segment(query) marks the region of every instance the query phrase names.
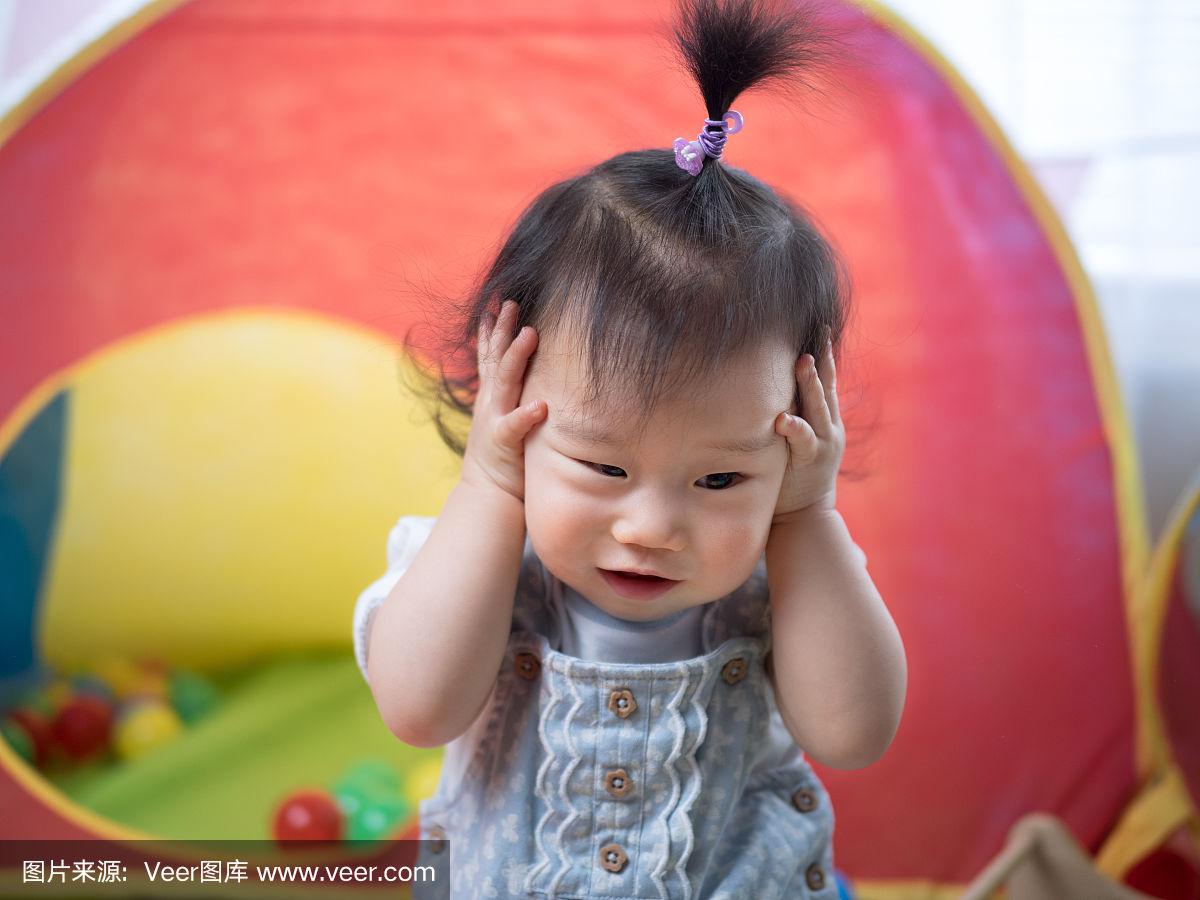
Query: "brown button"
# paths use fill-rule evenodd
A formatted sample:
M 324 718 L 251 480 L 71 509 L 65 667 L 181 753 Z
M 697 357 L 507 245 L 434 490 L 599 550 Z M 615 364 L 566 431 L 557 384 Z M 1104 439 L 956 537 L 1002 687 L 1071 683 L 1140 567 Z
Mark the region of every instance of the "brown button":
M 811 790 L 802 788 L 796 791 L 792 797 L 792 801 L 796 809 L 803 813 L 809 813 L 816 809 L 818 804 L 818 799 L 815 793 Z
M 628 858 L 622 847 L 614 843 L 610 843 L 600 848 L 599 853 L 600 865 L 607 871 L 616 873 L 621 871 L 627 863 Z
M 618 689 L 611 692 L 608 703 L 608 707 L 614 714 L 623 719 L 631 715 L 638 707 L 631 691 L 627 689 Z
M 624 769 L 618 769 L 607 772 L 605 776 L 605 789 L 613 796 L 618 798 L 623 797 L 629 793 L 633 788 L 632 780 Z
M 444 850 L 446 843 L 446 834 L 442 827 L 435 825 L 430 828 L 428 833 L 429 849 L 432 854 L 439 854 Z
M 520 652 L 515 655 L 514 662 L 514 667 L 518 675 L 524 679 L 531 681 L 537 678 L 540 671 L 540 662 L 535 654 L 528 652 Z
M 806 870 L 806 883 L 809 889 L 815 891 L 821 890 L 825 885 L 825 874 L 820 864 L 815 863 Z
M 741 657 L 737 657 L 728 661 L 722 668 L 721 673 L 723 680 L 728 684 L 733 685 L 738 683 L 743 680 L 747 672 L 747 667 L 745 659 Z

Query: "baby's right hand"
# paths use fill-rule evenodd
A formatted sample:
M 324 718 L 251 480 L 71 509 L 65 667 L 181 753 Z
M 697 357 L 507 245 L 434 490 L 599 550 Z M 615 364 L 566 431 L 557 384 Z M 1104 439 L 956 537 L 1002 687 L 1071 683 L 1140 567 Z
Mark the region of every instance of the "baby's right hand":
M 516 408 L 521 395 L 526 366 L 537 345 L 537 332 L 528 325 L 514 339 L 512 332 L 518 315 L 518 303 L 504 300 L 498 317 L 493 323 L 487 314 L 480 323 L 478 343 L 478 367 L 480 383 L 465 451 L 461 480 L 473 484 L 498 487 L 520 500 L 524 501 L 524 440 L 529 431 L 546 415 L 546 401 L 535 400 Z

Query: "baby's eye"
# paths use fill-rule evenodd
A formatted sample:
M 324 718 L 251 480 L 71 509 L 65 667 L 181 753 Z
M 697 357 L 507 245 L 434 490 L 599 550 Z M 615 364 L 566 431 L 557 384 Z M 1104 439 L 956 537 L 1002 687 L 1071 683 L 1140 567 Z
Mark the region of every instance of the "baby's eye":
M 718 473 L 705 476 L 701 481 L 702 482 L 708 479 L 719 479 L 718 485 L 706 485 L 715 490 L 724 490 L 738 483 L 735 479 L 740 479 L 743 477 L 738 473 Z
M 578 460 L 584 465 L 604 475 L 611 475 L 611 477 L 619 477 L 625 474 L 623 470 L 618 467 L 602 464 L 598 464 L 582 460 Z M 612 470 L 602 472 L 601 470 Z

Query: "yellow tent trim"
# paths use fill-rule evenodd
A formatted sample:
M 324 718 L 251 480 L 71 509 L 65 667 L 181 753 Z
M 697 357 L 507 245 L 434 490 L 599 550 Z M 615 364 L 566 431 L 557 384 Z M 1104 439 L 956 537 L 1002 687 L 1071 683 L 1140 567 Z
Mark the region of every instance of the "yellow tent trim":
M 851 886 L 856 900 L 959 900 L 965 886 L 940 884 L 929 881 L 882 881 L 854 880 Z
M 1177 767 L 1171 766 L 1163 776 L 1155 779 L 1142 790 L 1128 806 L 1096 857 L 1096 868 L 1115 881 L 1119 881 L 1141 860 L 1147 856 L 1181 826 L 1197 823 L 1196 813 L 1181 774 Z
M 1177 564 L 1185 533 L 1200 504 L 1200 484 L 1181 497 L 1156 548 L 1143 588 L 1136 598 L 1134 659 L 1138 715 L 1138 759 L 1146 761 L 1150 773 L 1141 792 L 1129 806 L 1098 853 L 1098 866 L 1111 877 L 1120 878 L 1182 825 L 1186 825 L 1196 847 L 1200 851 L 1200 815 L 1173 757 L 1158 703 L 1158 677 L 1162 632 Z
M 1136 600 L 1134 612 L 1137 628 L 1134 662 L 1137 667 L 1137 687 L 1146 695 L 1139 698 L 1139 711 L 1145 712 L 1146 722 L 1139 729 L 1139 737 L 1146 742 L 1139 750 L 1139 758 L 1147 758 L 1153 771 L 1158 772 L 1173 764 L 1160 711 L 1157 704 L 1161 639 L 1171 593 L 1172 582 L 1186 530 L 1200 503 L 1200 483 L 1180 498 L 1156 547 L 1143 588 Z

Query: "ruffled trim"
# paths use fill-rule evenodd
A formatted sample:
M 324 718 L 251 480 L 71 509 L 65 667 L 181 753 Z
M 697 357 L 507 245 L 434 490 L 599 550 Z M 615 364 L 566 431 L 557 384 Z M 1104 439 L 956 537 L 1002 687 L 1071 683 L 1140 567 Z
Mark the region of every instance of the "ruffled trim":
M 703 743 L 707 732 L 708 716 L 699 698 L 711 671 L 708 661 L 701 657 L 701 665 L 695 682 L 686 676 L 672 697 L 666 711 L 675 737 L 670 754 L 664 764 L 670 776 L 671 794 L 661 817 L 670 843 L 679 845 L 672 873 L 682 891 L 682 900 L 691 900 L 692 884 L 685 871 L 694 849 L 694 832 L 690 812 L 702 789 L 703 775 L 696 761 L 696 752 Z M 687 723 L 678 710 L 689 687 L 693 687 L 690 705 L 697 723 L 692 741 L 684 752 L 684 743 L 688 735 Z M 659 860 L 650 876 L 662 897 L 669 896 L 663 875 L 672 853 L 669 849 Z M 690 778 L 683 779 L 689 788 L 681 800 L 682 789 L 679 771 L 682 763 L 690 772 Z
M 545 711 L 539 716 L 538 733 L 543 752 L 543 759 L 537 771 L 535 794 L 543 804 L 543 813 L 534 831 L 535 845 L 538 855 L 538 862 L 531 869 L 526 878 L 524 888 L 527 893 L 533 893 L 536 880 L 551 866 L 550 852 L 547 846 L 546 834 L 549 824 L 555 813 L 555 807 L 551 800 L 548 782 L 549 773 L 555 762 L 557 757 L 547 733 L 547 724 L 558 705 L 562 700 L 562 696 L 558 689 L 556 680 L 550 680 L 550 695 Z
M 562 724 L 562 739 L 569 752 L 568 761 L 559 779 L 558 794 L 562 807 L 570 810 L 569 814 L 560 824 L 555 835 L 559 857 L 561 864 L 554 876 L 549 887 L 550 896 L 554 895 L 562 881 L 570 871 L 572 861 L 565 851 L 566 842 L 565 838 L 571 826 L 580 815 L 579 811 L 571 799 L 569 791 L 570 778 L 581 761 L 581 755 L 573 736 L 572 724 L 576 715 L 583 706 L 583 699 L 576 687 L 576 683 L 568 674 L 568 680 L 574 701 Z

